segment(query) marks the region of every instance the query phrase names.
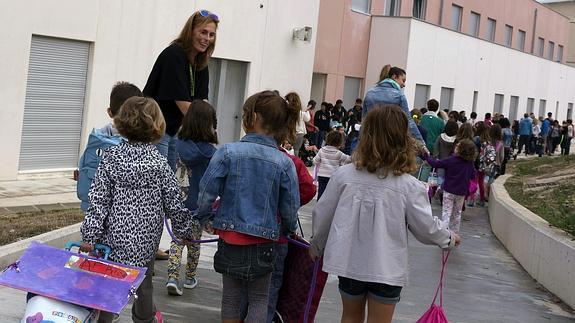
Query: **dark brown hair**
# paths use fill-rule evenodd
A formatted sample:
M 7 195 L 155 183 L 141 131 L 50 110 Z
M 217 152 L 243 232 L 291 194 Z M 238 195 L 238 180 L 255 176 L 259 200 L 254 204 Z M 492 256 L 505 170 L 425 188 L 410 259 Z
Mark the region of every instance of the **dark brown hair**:
M 439 108 L 439 103 L 438 101 L 434 99 L 431 99 L 427 101 L 427 107 L 429 111 L 437 112 Z
M 111 91 L 109 107 L 112 117 L 115 116 L 120 109 L 123 103 L 129 98 L 135 96 L 140 97 L 144 96 L 138 87 L 131 83 L 121 81 L 123 82 L 117 82 L 113 87 Z
M 457 122 L 450 120 L 446 123 L 444 130 L 444 133 L 448 136 L 454 136 L 457 134 L 459 127 L 457 123 Z
M 301 105 L 299 111 L 296 106 L 290 104 L 283 98 L 273 91 L 264 91 L 255 94 L 249 97 L 244 104 L 243 109 L 242 122 L 245 132 L 253 130 L 256 125 L 256 120 L 261 127 L 280 144 L 285 140 L 295 143 L 296 126 L 300 115 Z
M 468 161 L 473 161 L 476 159 L 477 155 L 477 149 L 475 144 L 472 140 L 468 139 L 463 139 L 457 144 L 456 149 L 456 154 L 462 158 Z
M 500 125 L 498 124 L 493 124 L 489 129 L 489 136 L 491 140 L 492 145 L 496 146 L 497 141 L 501 141 L 502 139 L 502 129 Z
M 193 29 L 200 28 L 210 23 L 214 23 L 217 29 L 219 21 L 214 19 L 213 16 L 209 16 L 205 17 L 201 15 L 199 11 L 197 11 L 189 17 L 177 38 L 172 43 L 180 45 L 188 55 L 193 49 L 192 41 L 193 37 Z M 209 59 L 212 55 L 215 48 L 216 38 L 214 40 L 203 53 L 197 53 L 193 65 L 196 65 L 197 69 L 200 70 L 204 69 L 208 64 Z
M 332 130 L 327 134 L 326 139 L 326 145 L 327 145 L 339 148 L 342 145 L 343 141 L 343 134 L 341 133 L 337 130 Z
M 214 144 L 218 144 L 218 140 L 216 131 L 217 123 L 216 113 L 213 107 L 208 102 L 201 100 L 195 100 L 191 103 L 187 112 L 182 121 L 182 126 L 178 134 L 178 138 L 184 140 L 190 140 L 196 142 L 206 142 Z
M 483 121 L 480 121 L 475 124 L 475 135 L 479 137 L 481 142 L 487 142 L 487 143 L 491 142 L 489 134 L 489 130 L 487 126 Z
M 411 136 L 408 131 L 408 120 L 406 114 L 397 105 L 387 105 L 385 106 L 377 106 L 368 113 L 362 123 L 359 143 L 353 158 L 355 166 L 359 170 L 365 169 L 371 173 L 375 173 L 380 177 L 386 177 L 390 171 L 395 175 L 399 175 L 413 172 L 417 169 L 416 158 L 416 142 Z
M 114 124 L 118 132 L 131 142 L 152 143 L 158 142 L 164 134 L 166 125 L 163 115 L 157 103 L 152 98 L 138 97 L 132 97 L 126 100 L 114 118 Z

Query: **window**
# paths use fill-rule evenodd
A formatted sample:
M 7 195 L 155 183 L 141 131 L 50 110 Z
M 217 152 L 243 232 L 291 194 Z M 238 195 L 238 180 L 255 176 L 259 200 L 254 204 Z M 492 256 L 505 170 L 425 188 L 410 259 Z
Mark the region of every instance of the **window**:
M 573 103 L 568 103 L 567 116 L 566 120 L 567 119 L 571 119 L 572 121 L 573 109 Z
M 235 141 L 240 138 L 242 129 L 242 109 L 245 98 L 245 91 L 247 84 L 248 63 L 239 61 L 216 58 L 209 59 L 209 92 L 208 99 L 215 109 L 218 122 L 218 138 L 221 144 Z
M 59 169 L 69 169 L 77 167 L 82 127 L 90 52 L 90 43 L 80 41 L 32 35 L 28 66 L 28 80 L 25 96 L 19 163 L 19 171 Z
M 474 91 L 473 95 L 472 112 L 477 112 L 477 107 L 478 95 L 478 91 Z
M 452 88 L 443 87 L 441 88 L 440 101 L 440 108 L 443 109 L 447 109 L 451 110 L 453 105 L 453 95 L 454 89 Z
M 558 117 L 559 113 L 559 101 L 556 101 L 555 117 L 556 118 Z
M 427 0 L 414 0 L 413 3 L 413 17 L 419 19 L 423 20 L 425 19 L 426 5 Z
M 352 10 L 363 13 L 369 14 L 370 10 L 370 4 L 371 0 L 352 0 Z
M 415 93 L 414 107 L 420 109 L 427 106 L 426 105 L 426 104 L 429 99 L 430 93 L 430 86 L 428 85 L 420 84 L 416 84 Z
M 344 77 L 344 84 L 343 105 L 348 109 L 354 106 L 355 100 L 361 96 L 360 94 L 362 82 L 362 78 L 348 77 Z
M 525 44 L 526 32 L 522 30 L 519 30 L 518 32 L 517 49 L 521 51 L 524 51 Z
M 549 41 L 549 45 L 547 58 L 551 60 L 553 60 L 554 56 L 554 46 L 555 46 L 554 42 Z
M 468 34 L 477 37 L 479 36 L 480 18 L 480 14 L 473 12 L 471 12 L 469 22 L 469 27 Z
M 451 29 L 457 31 L 461 31 L 461 27 L 462 15 L 463 8 L 459 6 L 455 5 L 452 5 L 451 14 Z
M 563 47 L 562 45 L 558 45 L 557 60 L 557 62 L 562 62 L 563 58 Z
M 486 36 L 486 40 L 493 42 L 495 41 L 496 24 L 496 20 L 489 18 L 487 20 Z
M 518 108 L 519 97 L 517 96 L 511 96 L 510 99 L 509 119 L 510 120 L 517 120 Z
M 534 98 L 528 98 L 527 101 L 527 105 L 526 112 L 529 113 L 533 113 L 534 111 Z
M 511 47 L 512 43 L 513 29 L 513 27 L 509 25 L 505 25 L 504 44 L 506 46 Z
M 539 116 L 543 116 L 544 117 L 546 116 L 545 112 L 546 108 L 546 100 L 542 99 L 540 99 L 539 108 Z
M 502 113 L 503 111 L 503 107 L 504 95 L 502 94 L 495 94 L 494 105 L 493 113 Z
M 385 8 L 384 15 L 391 16 L 399 16 L 400 14 L 401 0 L 386 0 L 385 3 Z
M 538 39 L 538 43 L 537 54 L 538 56 L 543 57 L 544 53 L 544 45 L 545 41 L 544 38 L 539 37 Z
M 312 76 L 312 83 L 311 88 L 310 99 L 312 99 L 316 101 L 317 102 L 322 102 L 325 100 L 326 86 L 327 78 L 327 74 L 313 73 Z M 212 83 L 211 81 L 210 84 Z

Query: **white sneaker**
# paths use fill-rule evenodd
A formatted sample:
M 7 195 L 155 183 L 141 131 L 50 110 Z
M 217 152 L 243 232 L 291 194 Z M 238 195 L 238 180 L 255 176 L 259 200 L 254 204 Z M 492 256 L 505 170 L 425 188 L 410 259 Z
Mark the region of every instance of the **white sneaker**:
M 195 278 L 187 279 L 186 279 L 184 284 L 184 288 L 188 289 L 192 289 L 196 287 L 198 283 L 197 279 L 194 277 Z
M 167 282 L 166 286 L 168 294 L 171 295 L 179 296 L 183 295 L 183 291 L 179 286 L 178 281 L 172 279 Z

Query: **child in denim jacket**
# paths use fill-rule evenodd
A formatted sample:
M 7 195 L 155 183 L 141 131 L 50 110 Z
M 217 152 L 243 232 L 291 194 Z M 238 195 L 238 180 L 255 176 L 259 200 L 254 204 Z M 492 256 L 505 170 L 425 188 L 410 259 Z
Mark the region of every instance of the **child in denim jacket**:
M 213 156 L 201 182 L 196 218 L 205 223 L 211 216 L 211 205 L 220 195 L 220 206 L 213 219 L 213 227 L 219 235 L 218 249 L 214 257 L 214 269 L 223 275 L 223 288 L 221 314 L 223 322 L 238 322 L 241 318 L 241 302 L 244 297 L 249 300 L 246 322 L 266 322 L 270 281 L 276 255 L 276 241 L 283 235 L 295 232 L 297 225 L 297 213 L 300 203 L 297 175 L 293 162 L 277 148 L 277 143 L 273 136 L 283 130 L 294 135 L 299 113 L 274 91 L 263 91 L 248 98 L 243 107 L 242 121 L 246 135 L 238 142 L 223 145 Z M 281 226 L 278 220 L 278 212 L 281 218 Z

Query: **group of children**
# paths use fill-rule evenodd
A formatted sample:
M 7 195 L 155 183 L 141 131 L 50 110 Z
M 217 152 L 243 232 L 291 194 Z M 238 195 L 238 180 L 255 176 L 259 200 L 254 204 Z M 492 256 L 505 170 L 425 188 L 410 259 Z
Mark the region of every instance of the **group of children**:
M 200 238 L 202 229 L 210 222 L 219 238 L 218 249 L 214 257 L 214 269 L 223 276 L 221 317 L 223 322 L 272 322 L 283 273 L 283 263 L 287 253 L 287 237 L 296 233 L 298 209 L 317 194 L 312 178 L 301 160 L 286 153 L 279 144 L 294 140 L 296 126 L 301 110 L 299 99 L 287 101 L 275 91 L 265 91 L 249 96 L 243 107 L 242 125 L 246 134 L 240 141 L 217 146 L 216 119 L 213 107 L 205 101 L 192 101 L 178 134 L 177 149 L 181 161 L 190 169 L 188 197 L 183 204 L 175 175 L 155 146 L 165 131 L 165 123 L 157 102 L 138 93 L 129 93 L 118 99 L 113 96 L 122 87 L 136 88 L 128 83 L 120 83 L 113 89 L 111 102 L 126 101 L 110 105 L 113 122 L 106 127 L 111 135 L 122 139 L 98 151 L 98 167 L 88 182 L 92 182 L 85 201 L 85 219 L 81 228 L 84 251 L 90 251 L 96 242 L 111 246 L 110 260 L 129 265 L 148 267 L 145 280 L 138 289 L 132 312 L 135 322 L 163 321 L 154 304 L 151 279 L 154 265 L 154 254 L 160 242 L 165 217 L 171 220 L 174 235 L 186 243 Z M 459 237 L 432 215 L 425 185 L 410 175 L 416 168 L 416 145 L 409 135 L 407 117 L 398 106 L 375 107 L 364 119 L 357 148 L 353 158 L 341 152 L 342 134 L 336 131 L 329 132 L 327 144 L 316 156 L 322 197 L 314 210 L 314 234 L 310 250 L 312 260 L 325 253 L 324 271 L 338 275 L 345 317 L 357 319 L 369 299 L 368 316 L 389 323 L 407 277 L 407 228 L 421 241 L 447 248 L 459 243 Z M 183 246 L 174 241 L 172 245 L 167 287 L 171 294 L 181 295 L 178 274 Z M 199 255 L 199 245 L 191 244 L 185 288 L 196 286 L 195 271 Z M 451 165 L 466 164 L 458 160 L 441 162 L 446 169 L 446 194 L 461 194 L 459 186 L 450 187 Z M 467 162 L 471 155 L 470 140 L 464 139 L 456 143 L 455 154 Z M 102 312 L 100 321 L 111 322 L 114 315 Z M 217 199 L 218 208 L 213 211 Z

